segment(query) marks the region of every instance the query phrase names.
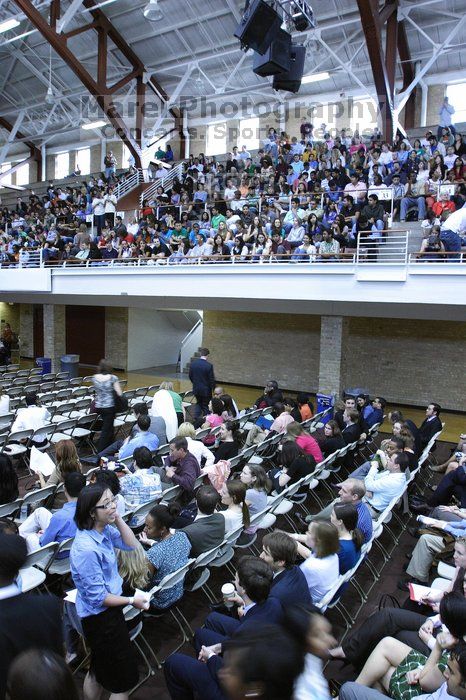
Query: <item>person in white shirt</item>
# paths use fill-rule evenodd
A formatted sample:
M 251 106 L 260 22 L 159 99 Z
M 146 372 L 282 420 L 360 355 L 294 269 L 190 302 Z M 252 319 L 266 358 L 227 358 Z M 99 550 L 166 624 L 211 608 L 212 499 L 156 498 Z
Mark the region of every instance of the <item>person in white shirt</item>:
M 244 161 L 251 158 L 251 156 L 247 149 L 245 145 L 243 145 L 242 148 L 241 152 L 238 156 L 238 158 Z
M 451 213 L 441 227 L 440 239 L 444 246 L 446 251 L 460 251 L 462 244 L 462 238 L 466 233 L 466 205 L 463 205 L 463 207 Z M 456 260 L 457 256 L 449 256 L 450 260 Z
M 233 182 L 230 180 L 228 180 L 224 191 L 224 197 L 226 201 L 233 200 L 235 196 L 237 189 L 237 188 L 233 186 Z
M 301 630 L 306 621 L 307 627 L 305 634 L 306 649 L 305 664 L 302 674 L 296 679 L 293 696 L 293 700 L 330 700 L 331 696 L 323 671 L 323 663 L 327 661 L 330 655 L 329 650 L 333 648 L 334 639 L 330 622 L 320 612 L 312 611 L 303 621 L 303 610 L 298 607 L 286 612 L 295 630 Z
M 456 131 L 452 123 L 452 116 L 455 112 L 455 108 L 449 104 L 449 99 L 446 95 L 445 97 L 439 111 L 439 118 L 438 137 L 439 140 L 442 132 L 442 128 L 448 127 L 454 135 Z
M 303 535 L 297 534 L 289 535 L 298 542 L 298 553 L 306 560 L 299 566 L 306 577 L 313 605 L 318 603 L 336 583 L 339 577 L 339 567 L 338 552 L 340 547 L 337 528 L 328 521 L 318 520 L 310 523 L 307 533 Z
M 97 230 L 97 235 L 100 236 L 103 228 L 105 224 L 105 204 L 104 199 L 100 191 L 95 193 L 91 204 Z
M 196 235 L 196 244 L 193 248 L 188 251 L 187 256 L 192 259 L 196 259 L 212 255 L 212 245 L 205 242 L 205 239 L 203 234 L 199 232 Z
M 188 451 L 195 456 L 201 468 L 206 466 L 210 466 L 214 464 L 215 458 L 214 454 L 206 447 L 202 441 L 196 439 L 196 432 L 193 423 L 184 422 L 179 427 L 177 433 L 177 437 L 185 437 L 188 443 Z
M 30 392 L 25 395 L 26 408 L 22 408 L 18 410 L 16 418 L 11 429 L 12 433 L 24 430 L 37 430 L 45 426 L 50 423 L 51 415 L 45 407 L 38 405 L 38 398 L 35 392 Z M 48 440 L 42 440 L 34 444 L 39 447 L 46 443 Z
M 409 456 L 404 452 L 392 454 L 388 460 L 386 468 L 380 472 L 378 470 L 379 466 L 377 462 L 373 462 L 364 481 L 366 489 L 365 501 L 369 507 L 373 518 L 377 518 L 396 496 L 401 494 L 406 483 L 406 475 L 409 465 Z
M 222 504 L 228 506 L 227 510 L 220 511 L 225 519 L 225 535 L 231 532 L 242 526 L 248 529 L 250 522 L 250 516 L 249 509 L 246 503 L 246 494 L 247 488 L 245 484 L 238 480 L 230 480 L 225 483 L 221 491 L 221 500 Z
M 110 222 L 111 226 L 113 226 L 115 221 L 116 208 L 117 202 L 117 198 L 113 192 L 113 188 L 109 186 L 108 192 L 103 196 L 104 204 L 104 208 L 105 216 L 106 220 Z
M 0 416 L 3 416 L 9 413 L 10 399 L 8 395 L 3 393 L 3 390 L 0 390 Z

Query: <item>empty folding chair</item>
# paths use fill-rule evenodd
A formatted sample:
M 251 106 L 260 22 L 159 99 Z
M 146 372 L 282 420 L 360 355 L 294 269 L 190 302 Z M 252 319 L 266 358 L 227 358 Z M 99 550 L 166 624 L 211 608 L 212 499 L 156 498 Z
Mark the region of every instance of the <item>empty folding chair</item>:
M 43 570 L 46 574 L 66 576 L 70 573 L 70 564 L 69 553 L 73 544 L 74 538 L 68 538 L 60 543 L 56 550 L 52 559 L 44 565 L 41 562 L 36 565 Z
M 49 449 L 51 440 L 56 429 L 56 424 L 50 424 L 40 428 L 36 430 L 30 438 L 28 442 L 28 448 L 34 446 L 42 452 L 43 452 Z
M 77 419 L 72 418 L 58 423 L 56 424 L 56 428 L 54 433 L 50 439 L 51 444 L 55 444 L 63 440 L 70 440 L 70 432 L 77 424 Z
M 2 453 L 7 454 L 11 459 L 19 458 L 24 460 L 25 455 L 27 454 L 28 448 L 27 443 L 33 434 L 33 430 L 29 429 L 10 433 L 2 449 Z
M 54 542 L 28 554 L 24 567 L 19 571 L 19 575 L 21 583 L 21 592 L 25 593 L 41 586 L 45 582 L 46 574 L 44 571 L 52 560 L 58 547 L 58 543 Z M 42 568 L 38 568 L 39 563 Z
M 68 380 L 69 378 L 69 372 L 67 371 L 57 372 L 56 378 L 59 380 Z
M 95 425 L 99 417 L 97 413 L 91 413 L 91 414 L 83 416 L 77 419 L 76 425 L 70 432 L 70 438 L 78 440 L 80 443 L 87 444 L 95 455 L 96 449 L 92 441 L 92 438 L 95 431 Z

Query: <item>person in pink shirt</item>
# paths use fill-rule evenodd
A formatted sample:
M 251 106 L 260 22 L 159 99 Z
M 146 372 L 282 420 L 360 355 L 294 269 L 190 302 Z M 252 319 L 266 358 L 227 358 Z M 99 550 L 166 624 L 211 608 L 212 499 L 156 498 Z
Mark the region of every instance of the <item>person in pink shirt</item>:
M 209 402 L 208 406 L 209 410 L 209 414 L 205 418 L 205 422 L 201 425 L 202 429 L 208 428 L 212 429 L 222 424 L 224 421 L 222 414 L 225 408 L 224 404 L 222 400 L 214 397 Z M 212 445 L 215 441 L 215 436 L 209 435 L 204 440 L 204 445 Z
M 293 421 L 287 425 L 286 430 L 288 436 L 295 441 L 298 445 L 305 453 L 313 456 L 317 464 L 323 461 L 323 456 L 320 448 L 316 440 L 308 433 L 304 429 L 298 422 Z
M 274 431 L 278 433 L 284 432 L 290 423 L 295 422 L 290 413 L 293 407 L 278 403 L 274 405 L 274 415 L 276 415 L 275 419 L 270 427 L 270 431 Z

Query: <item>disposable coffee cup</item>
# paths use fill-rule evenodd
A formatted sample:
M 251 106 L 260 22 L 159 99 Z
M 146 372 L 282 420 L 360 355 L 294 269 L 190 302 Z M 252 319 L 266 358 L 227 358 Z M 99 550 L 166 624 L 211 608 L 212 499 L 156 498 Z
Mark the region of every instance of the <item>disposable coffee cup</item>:
M 221 591 L 225 605 L 230 606 L 233 604 L 233 598 L 236 592 L 235 586 L 231 583 L 227 583 L 222 586 Z

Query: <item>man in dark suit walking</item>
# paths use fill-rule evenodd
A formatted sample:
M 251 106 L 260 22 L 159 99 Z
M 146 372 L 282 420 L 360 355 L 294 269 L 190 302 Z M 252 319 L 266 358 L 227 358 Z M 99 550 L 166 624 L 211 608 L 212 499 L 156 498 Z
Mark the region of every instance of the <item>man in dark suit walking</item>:
M 206 348 L 200 348 L 200 357 L 193 360 L 190 366 L 189 373 L 189 378 L 193 385 L 193 392 L 197 402 L 198 410 L 198 416 L 207 414 L 209 401 L 210 401 L 215 384 L 215 379 L 213 365 L 207 359 L 210 351 Z
M 15 658 L 24 651 L 33 648 L 49 650 L 61 655 L 63 654 L 63 643 L 62 624 L 59 600 L 54 596 L 44 595 L 22 594 L 17 582 L 19 572 L 26 562 L 27 554 L 26 540 L 16 534 L 0 534 L 0 700 L 5 700 L 6 686 L 9 668 Z

